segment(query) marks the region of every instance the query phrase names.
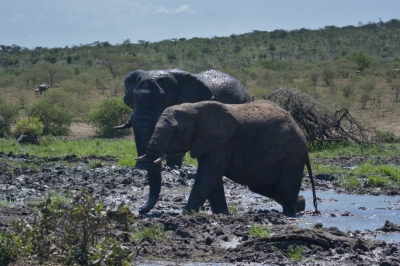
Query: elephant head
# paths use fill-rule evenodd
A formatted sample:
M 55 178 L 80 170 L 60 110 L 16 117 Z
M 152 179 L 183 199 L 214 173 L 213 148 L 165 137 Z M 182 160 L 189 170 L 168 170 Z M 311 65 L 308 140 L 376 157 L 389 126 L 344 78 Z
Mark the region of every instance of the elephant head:
M 149 198 L 145 207 L 140 210 L 141 213 L 146 213 L 152 209 L 157 202 L 161 188 L 161 161 L 167 157 L 186 152 L 190 150 L 191 157 L 198 158 L 212 150 L 217 145 L 224 142 L 232 137 L 236 129 L 238 122 L 222 103 L 215 102 L 203 102 L 192 104 L 183 104 L 167 108 L 163 113 L 157 123 L 151 139 L 148 145 L 146 154 L 137 160 L 146 161 L 150 188 Z
M 197 102 L 212 99 L 213 93 L 210 88 L 196 75 L 177 69 L 172 70 L 157 70 L 149 71 L 137 70 L 131 73 L 125 80 L 126 92 L 124 98 L 124 103 L 134 109 L 129 123 L 133 127 L 138 156 L 144 155 L 155 126 L 161 114 L 167 107 L 187 102 Z M 141 168 L 145 168 L 145 164 L 138 162 L 136 167 Z

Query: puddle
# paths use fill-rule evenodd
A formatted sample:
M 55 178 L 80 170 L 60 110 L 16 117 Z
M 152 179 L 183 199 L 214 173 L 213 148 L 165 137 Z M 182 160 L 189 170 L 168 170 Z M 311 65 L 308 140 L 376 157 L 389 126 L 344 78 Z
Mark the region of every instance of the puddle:
M 386 219 L 395 224 L 400 224 L 400 196 L 383 196 L 361 195 L 337 194 L 332 191 L 317 191 L 317 197 L 323 201 L 318 203 L 318 209 L 322 212 L 323 216 L 299 217 L 300 221 L 299 226 L 308 227 L 320 221 L 324 227 L 330 227 L 334 226 L 343 231 L 366 230 L 364 229 L 375 230 L 384 226 Z M 400 242 L 400 233 L 382 233 L 377 234 L 376 239 Z M 300 191 L 307 201 L 306 210 L 312 209 L 312 191 Z M 344 212 L 349 212 L 350 216 L 341 216 Z M 337 217 L 333 217 L 330 215 L 337 215 Z

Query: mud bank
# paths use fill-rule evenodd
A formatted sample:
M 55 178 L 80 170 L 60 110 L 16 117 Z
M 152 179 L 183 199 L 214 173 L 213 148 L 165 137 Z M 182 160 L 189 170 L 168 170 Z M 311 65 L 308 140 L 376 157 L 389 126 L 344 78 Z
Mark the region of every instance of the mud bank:
M 202 213 L 191 215 L 180 215 L 181 211 L 187 200 L 191 186 L 193 185 L 196 169 L 190 165 L 178 170 L 162 169 L 162 193 L 156 207 L 147 215 L 139 215 L 137 210 L 145 204 L 148 194 L 146 172 L 141 170 L 115 167 L 115 159 L 108 157 L 96 157 L 78 158 L 74 155 L 44 161 L 31 156 L 15 156 L 11 154 L 0 154 L 0 194 L 3 202 L 9 202 L 0 208 L 0 230 L 8 230 L 12 220 L 18 218 L 31 219 L 34 215 L 34 203 L 50 194 L 76 193 L 84 188 L 95 194 L 111 209 L 123 202 L 130 207 L 135 216 L 132 228 L 146 227 L 150 224 L 161 224 L 167 235 L 168 239 L 160 241 L 147 240 L 137 245 L 128 240 L 124 240 L 120 232 L 115 232 L 115 237 L 120 238 L 134 255 L 132 263 L 136 265 L 204 265 L 226 264 L 279 265 L 400 265 L 400 244 L 397 242 L 378 240 L 375 237 L 379 230 L 384 231 L 397 232 L 399 224 L 382 221 L 381 229 L 348 231 L 344 232 L 335 227 L 326 227 L 321 223 L 312 224 L 305 228 L 298 225 L 303 218 L 314 217 L 312 204 L 308 202 L 305 212 L 296 218 L 287 218 L 279 212 L 279 206 L 268 198 L 255 196 L 244 187 L 228 180 L 224 180 L 226 199 L 233 215 L 212 215 L 207 203 Z M 269 230 L 268 236 L 262 238 L 250 235 L 250 229 L 254 224 Z M 318 177 L 317 190 L 325 190 L 334 187 L 334 182 Z M 87 164 L 94 159 L 101 161 L 101 167 L 90 169 Z M 302 192 L 309 192 L 306 178 Z M 344 211 L 335 215 L 352 215 Z

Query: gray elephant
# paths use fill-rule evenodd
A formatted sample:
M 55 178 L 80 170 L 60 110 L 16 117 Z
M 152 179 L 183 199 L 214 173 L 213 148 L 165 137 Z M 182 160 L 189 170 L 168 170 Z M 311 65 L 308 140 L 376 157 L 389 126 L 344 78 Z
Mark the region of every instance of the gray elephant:
M 125 80 L 126 92 L 124 98 L 124 102 L 134 110 L 129 121 L 124 125 L 115 127 L 120 129 L 132 126 L 133 128 L 138 156 L 145 154 L 146 149 L 158 119 L 162 113 L 167 107 L 183 103 L 191 103 L 209 100 L 213 100 L 230 104 L 238 104 L 251 101 L 251 97 L 243 86 L 235 79 L 229 75 L 216 70 L 210 70 L 197 74 L 193 74 L 177 69 L 170 70 L 155 70 L 149 71 L 137 70 L 131 73 Z M 180 168 L 184 154 L 176 156 L 170 157 L 167 161 L 167 165 L 171 167 L 176 165 Z M 141 162 L 137 162 L 136 167 L 144 169 L 146 165 Z
M 148 145 L 146 154 L 136 159 L 146 162 L 150 187 L 150 192 L 147 204 L 139 211 L 146 214 L 153 208 L 158 199 L 161 187 L 161 160 L 190 150 L 190 156 L 198 159 L 198 169 L 196 178 L 184 211 L 198 211 L 208 198 L 213 213 L 228 213 L 227 203 L 225 199 L 222 176 L 225 176 L 242 185 L 247 185 L 250 190 L 261 195 L 269 197 L 279 203 L 283 208 L 283 214 L 290 216 L 295 216 L 297 212 L 305 210 L 305 200 L 299 193 L 303 176 L 304 167 L 306 164 L 312 184 L 314 199 L 314 205 L 317 212 L 314 183 L 310 165 L 306 140 L 301 130 L 289 113 L 271 101 L 259 101 L 237 105 L 230 105 L 209 101 L 191 104 L 187 103 L 170 107 L 165 110 L 158 121 L 151 139 Z

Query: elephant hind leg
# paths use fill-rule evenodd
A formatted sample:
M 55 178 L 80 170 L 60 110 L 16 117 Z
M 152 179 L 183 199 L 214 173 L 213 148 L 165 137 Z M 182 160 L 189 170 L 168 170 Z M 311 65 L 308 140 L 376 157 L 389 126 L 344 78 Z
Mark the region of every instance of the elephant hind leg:
M 296 196 L 299 195 L 293 191 L 287 191 L 277 188 L 273 185 L 268 185 L 260 187 L 248 187 L 251 191 L 256 193 L 270 198 L 274 200 L 282 206 L 284 215 L 292 217 L 295 217 L 297 212 L 304 210 L 305 206 L 304 197 L 300 196 L 300 197 Z

